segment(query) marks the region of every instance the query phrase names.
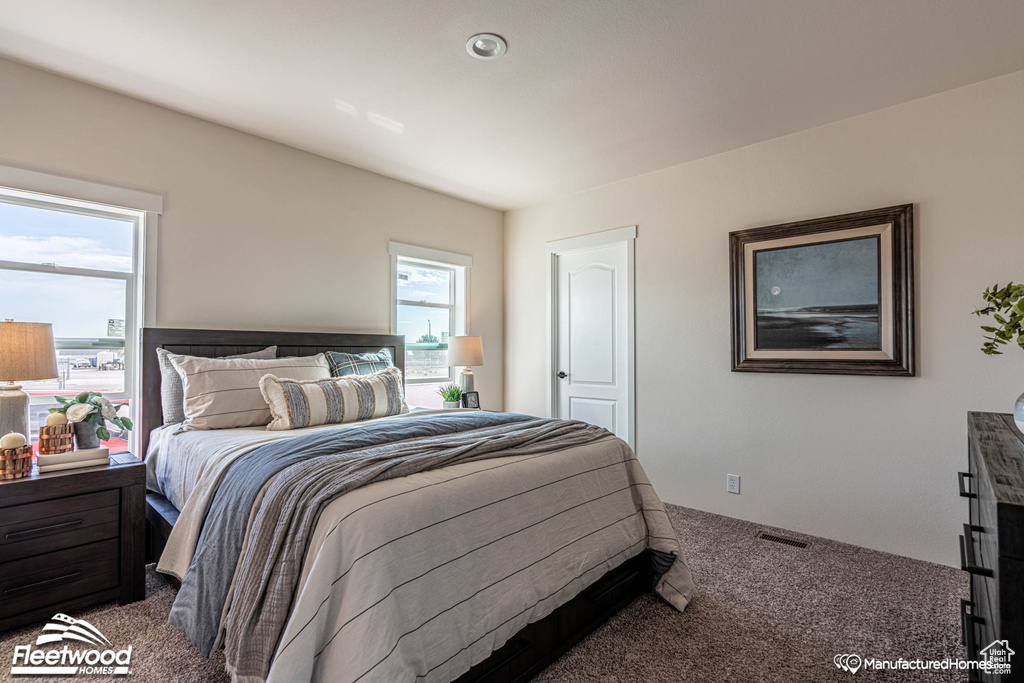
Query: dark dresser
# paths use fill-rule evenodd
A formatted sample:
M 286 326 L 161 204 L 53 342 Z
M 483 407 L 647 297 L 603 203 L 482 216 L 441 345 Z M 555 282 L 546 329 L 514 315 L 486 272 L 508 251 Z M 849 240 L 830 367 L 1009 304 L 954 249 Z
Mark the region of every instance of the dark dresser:
M 0 632 L 47 619 L 62 611 L 74 616 L 86 607 L 115 599 L 123 604 L 144 598 L 145 586 L 144 548 L 145 536 L 145 465 L 131 454 L 111 454 L 110 465 L 39 474 L 35 466 L 30 477 L 0 482 Z
M 962 569 L 970 573 L 971 599 L 962 603 L 963 637 L 968 659 L 975 660 L 1009 655 L 1010 673 L 998 675 L 983 671 L 971 672 L 967 680 L 1006 683 L 1024 681 L 1024 436 L 1016 427 L 1011 415 L 971 412 L 968 416 L 969 442 L 969 472 L 960 472 L 960 495 L 969 500 L 969 523 L 964 525 L 960 543 Z

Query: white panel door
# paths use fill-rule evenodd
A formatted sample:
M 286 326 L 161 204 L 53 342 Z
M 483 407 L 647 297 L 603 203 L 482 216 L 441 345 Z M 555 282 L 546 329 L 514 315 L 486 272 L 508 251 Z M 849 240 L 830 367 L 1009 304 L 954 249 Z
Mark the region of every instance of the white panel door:
M 628 244 L 624 241 L 556 255 L 555 278 L 557 290 L 554 297 L 556 308 L 554 319 L 556 338 L 556 355 L 554 364 L 557 417 L 585 421 L 605 428 L 627 441 L 632 442 L 632 423 L 630 355 L 631 308 L 628 261 L 629 253 Z

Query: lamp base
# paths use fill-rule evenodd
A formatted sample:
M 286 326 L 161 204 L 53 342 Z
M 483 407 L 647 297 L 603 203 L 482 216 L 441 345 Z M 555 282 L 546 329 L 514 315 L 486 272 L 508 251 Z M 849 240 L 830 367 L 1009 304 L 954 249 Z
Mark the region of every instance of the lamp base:
M 474 377 L 473 373 L 469 367 L 465 367 L 462 371 L 460 377 L 460 383 L 459 385 L 463 392 L 474 391 Z
M 31 436 L 29 432 L 29 395 L 22 390 L 19 384 L 9 383 L 0 383 L 0 436 L 13 432 L 23 434 L 31 443 Z

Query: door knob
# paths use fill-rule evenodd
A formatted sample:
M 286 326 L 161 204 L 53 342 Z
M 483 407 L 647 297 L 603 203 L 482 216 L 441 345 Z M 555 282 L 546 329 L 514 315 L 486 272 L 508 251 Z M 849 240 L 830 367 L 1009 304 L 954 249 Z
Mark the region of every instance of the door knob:
M 565 379 L 567 376 L 567 375 L 564 371 L 560 371 L 559 373 L 558 371 L 557 377 L 561 379 Z

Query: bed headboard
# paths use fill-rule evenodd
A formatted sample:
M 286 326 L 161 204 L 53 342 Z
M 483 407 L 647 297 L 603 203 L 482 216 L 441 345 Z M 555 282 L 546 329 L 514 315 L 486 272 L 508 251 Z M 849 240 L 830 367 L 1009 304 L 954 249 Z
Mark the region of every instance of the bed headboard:
M 150 432 L 162 424 L 161 378 L 156 350 L 162 347 L 174 353 L 205 357 L 214 357 L 252 352 L 274 345 L 278 345 L 278 357 L 314 355 L 326 351 L 354 353 L 374 352 L 386 347 L 390 350 L 395 364 L 404 374 L 405 349 L 404 336 L 385 334 L 310 333 L 298 332 L 211 330 L 185 329 L 144 328 L 141 333 L 142 382 L 141 409 L 139 416 L 140 458 L 146 455 Z

